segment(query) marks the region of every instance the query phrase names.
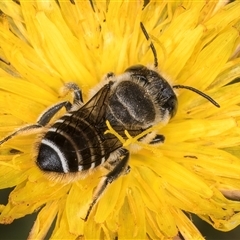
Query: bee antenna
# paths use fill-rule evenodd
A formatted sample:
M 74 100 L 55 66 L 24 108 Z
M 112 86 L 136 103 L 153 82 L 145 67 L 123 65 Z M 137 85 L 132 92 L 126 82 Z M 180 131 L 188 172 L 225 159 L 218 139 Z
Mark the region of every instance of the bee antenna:
M 177 89 L 182 88 L 187 89 L 196 93 L 205 98 L 209 101 L 214 105 L 219 108 L 220 108 L 220 105 L 213 99 L 208 95 L 204 93 L 199 90 L 189 86 L 179 85 L 175 85 L 172 87 Z
M 158 65 L 157 52 L 151 40 L 150 42 L 150 47 L 153 53 L 154 57 L 154 65 L 157 69 Z M 140 26 L 144 35 L 145 35 L 146 39 L 149 40 L 150 38 L 147 32 L 145 27 L 144 26 L 142 22 L 140 22 Z

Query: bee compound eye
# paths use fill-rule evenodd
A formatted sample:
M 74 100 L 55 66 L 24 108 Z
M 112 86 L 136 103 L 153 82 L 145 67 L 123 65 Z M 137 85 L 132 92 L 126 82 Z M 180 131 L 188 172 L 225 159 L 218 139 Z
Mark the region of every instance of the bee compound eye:
M 129 67 L 124 71 L 127 72 L 136 72 L 141 71 L 147 68 L 143 65 L 139 64 L 138 65 L 134 65 Z
M 55 172 L 64 173 L 68 172 L 68 168 L 66 160 L 63 154 L 60 150 L 54 143 L 47 140 L 43 139 L 39 147 L 39 151 L 36 162 L 39 168 L 44 171 L 51 172 Z
M 177 102 L 177 97 L 174 95 L 172 95 L 166 102 L 164 105 L 164 108 L 168 110 L 169 113 L 171 118 L 174 117 L 177 111 L 178 101 Z

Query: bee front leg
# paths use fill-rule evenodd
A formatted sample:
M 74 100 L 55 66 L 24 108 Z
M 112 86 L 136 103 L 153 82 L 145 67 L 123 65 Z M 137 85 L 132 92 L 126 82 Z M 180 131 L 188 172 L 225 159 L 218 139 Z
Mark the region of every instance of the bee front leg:
M 156 134 L 155 136 L 155 133 L 153 137 L 152 134 L 153 133 L 148 133 L 150 134 L 147 134 L 140 138 L 139 140 L 146 143 L 154 145 L 155 144 L 164 143 L 165 139 L 164 135 Z
M 162 143 L 166 140 L 165 139 L 164 135 L 157 134 L 150 142 L 150 144 L 155 144 Z
M 121 153 L 121 154 L 119 157 L 119 159 L 113 169 L 105 176 L 102 179 L 98 185 L 93 195 L 93 199 L 88 209 L 86 216 L 83 220 L 86 222 L 93 208 L 100 198 L 108 186 L 110 184 L 120 176 L 120 175 L 128 173 L 130 171 L 130 167 L 127 166 L 127 165 L 129 158 L 129 151 L 125 149 L 120 149 Z

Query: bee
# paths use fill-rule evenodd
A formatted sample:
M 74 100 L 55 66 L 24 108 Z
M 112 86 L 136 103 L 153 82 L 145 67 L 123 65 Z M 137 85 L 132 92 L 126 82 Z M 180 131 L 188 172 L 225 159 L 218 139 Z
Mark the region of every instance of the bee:
M 98 201 L 108 186 L 119 177 L 130 172 L 129 159 L 130 154 L 128 149 L 124 148 L 122 143 L 117 137 L 110 133 L 105 133 L 108 129 L 106 122 L 108 121 L 115 131 L 126 139 L 125 130 L 132 136 L 136 136 L 158 123 L 167 122 L 176 115 L 178 100 L 173 88 L 185 88 L 195 92 L 208 100 L 217 107 L 221 107 L 211 97 L 194 88 L 187 86 L 177 85 L 171 86 L 157 71 L 158 64 L 156 51 L 152 41 L 150 47 L 154 56 L 154 70 L 142 65 L 136 65 L 128 68 L 121 75 L 116 76 L 112 73 L 108 73 L 105 78 L 106 83 L 87 103 L 83 103 L 82 92 L 76 83 L 67 83 L 64 89 L 73 93 L 73 103 L 66 101 L 59 102 L 46 110 L 41 114 L 35 124 L 24 126 L 6 137 L 0 141 L 0 145 L 19 134 L 46 129 L 37 144 L 37 148 L 36 165 L 45 173 L 54 173 L 63 176 L 74 174 L 86 175 L 99 166 L 102 166 L 108 169 L 108 173 L 103 176 L 96 189 L 84 220 L 87 221 L 92 209 Z M 147 138 L 149 144 L 164 143 L 164 135 L 148 133 L 138 141 L 143 141 Z M 62 108 L 66 108 L 66 113 L 52 123 L 50 123 L 52 119 Z M 149 40 L 149 36 L 142 22 L 140 26 L 147 40 Z

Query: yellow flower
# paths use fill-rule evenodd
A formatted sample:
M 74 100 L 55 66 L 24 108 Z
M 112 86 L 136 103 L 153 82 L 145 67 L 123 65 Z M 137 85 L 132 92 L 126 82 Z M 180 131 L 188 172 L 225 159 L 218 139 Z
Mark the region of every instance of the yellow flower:
M 239 124 L 240 116 L 239 99 L 240 83 L 231 81 L 240 76 L 239 38 L 240 24 L 239 10 L 240 2 L 235 2 L 227 4 L 222 1 L 185 1 L 167 2 L 151 1 L 144 7 L 144 1 L 71 1 L 37 0 L 1 1 L 0 47 L 0 129 L 1 138 L 22 125 L 36 122 L 37 117 L 48 107 L 59 101 L 59 90 L 66 82 L 73 81 L 80 85 L 86 102 L 90 90 L 109 72 L 120 74 L 131 65 L 139 64 L 148 65 L 154 62 L 153 54 L 145 37 L 140 29 L 140 21 L 143 23 L 157 51 L 160 73 L 171 83 L 191 86 L 208 94 L 221 105 L 220 109 L 213 106 L 205 99 L 187 90 L 178 90 L 179 105 L 177 115 L 165 126 L 158 126 L 158 133 L 165 135 L 166 141 L 160 146 L 139 143 L 143 149 L 131 154 L 129 165 L 132 167 L 130 173 L 120 177 L 110 185 L 93 210 L 86 222 L 82 220 L 85 216 L 95 188 L 107 170 L 99 169 L 84 179 L 73 182 L 56 182 L 48 178 L 37 168 L 33 157 L 35 153 L 34 144 L 36 134 L 15 137 L 0 147 L 0 189 L 16 186 L 9 196 L 7 205 L 0 205 L 0 223 L 5 224 L 38 210 L 38 217 L 28 238 L 37 239 L 44 238 L 55 218 L 57 219 L 51 239 L 116 239 L 172 239 L 180 233 L 185 239 L 204 239 L 184 212 L 194 213 L 220 231 L 229 231 L 240 224 L 240 203 L 226 198 L 234 199 L 239 195 L 240 185 L 240 131 Z M 127 147 L 137 139 L 129 137 L 123 144 Z

